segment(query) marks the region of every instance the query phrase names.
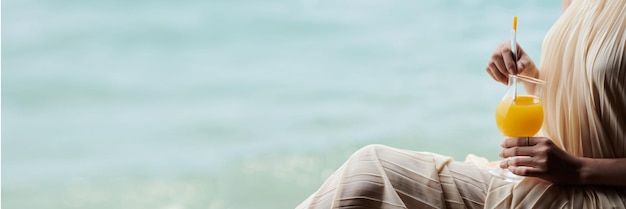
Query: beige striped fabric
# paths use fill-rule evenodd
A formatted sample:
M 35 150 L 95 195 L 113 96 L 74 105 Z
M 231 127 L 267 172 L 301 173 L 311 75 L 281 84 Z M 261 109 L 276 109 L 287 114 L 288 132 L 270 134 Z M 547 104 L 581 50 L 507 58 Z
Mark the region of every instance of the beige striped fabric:
M 602 158 L 626 157 L 626 0 L 579 0 L 574 1 L 545 37 L 542 53 L 541 77 L 549 83 L 543 93 L 545 114 L 544 133 L 569 152 L 578 156 Z
M 524 178 L 520 183 L 516 184 L 499 179 L 472 163 L 454 161 L 449 157 L 427 152 L 418 152 L 393 148 L 382 145 L 368 145 L 355 153 L 322 185 L 320 189 L 295 208 L 302 209 L 306 208 L 321 209 L 337 208 L 352 209 L 360 208 L 417 209 L 446 208 L 452 209 L 461 208 L 518 208 L 522 209 L 531 208 L 626 208 L 626 192 L 622 189 L 587 186 L 582 187 L 568 186 L 558 186 L 536 178 Z
M 561 186 L 536 178 L 527 177 L 518 183 L 511 183 L 492 176 L 484 169 L 488 166 L 486 161 L 457 162 L 448 157 L 432 153 L 403 150 L 380 145 L 369 145 L 354 153 L 319 189 L 296 208 L 521 208 L 626 208 L 626 189 L 595 186 Z M 601 158 L 626 158 L 626 0 L 574 0 L 547 35 L 543 45 L 540 77 L 548 82 L 544 92 L 544 105 L 545 115 L 543 133 L 568 152 L 578 156 Z
M 354 153 L 344 165 L 328 179 L 318 191 L 297 208 L 483 208 L 492 175 L 479 170 L 472 164 L 451 161 L 451 158 L 431 153 L 416 152 L 392 148 L 381 145 L 369 145 Z M 511 191 L 513 184 L 502 184 L 502 189 Z

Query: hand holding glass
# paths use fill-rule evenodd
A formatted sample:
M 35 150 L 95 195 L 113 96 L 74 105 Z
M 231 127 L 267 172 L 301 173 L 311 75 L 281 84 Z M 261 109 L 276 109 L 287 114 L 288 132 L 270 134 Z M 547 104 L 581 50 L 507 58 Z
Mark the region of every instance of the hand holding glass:
M 518 75 L 509 75 L 508 89 L 505 95 L 498 105 L 496 111 L 496 122 L 499 129 L 506 138 L 531 137 L 535 136 L 541 128 L 543 121 L 543 112 L 541 96 L 542 89 L 546 82 L 534 78 Z M 497 169 L 499 170 L 490 170 L 491 173 L 510 181 L 518 181 L 522 178 L 513 174 L 507 170 Z

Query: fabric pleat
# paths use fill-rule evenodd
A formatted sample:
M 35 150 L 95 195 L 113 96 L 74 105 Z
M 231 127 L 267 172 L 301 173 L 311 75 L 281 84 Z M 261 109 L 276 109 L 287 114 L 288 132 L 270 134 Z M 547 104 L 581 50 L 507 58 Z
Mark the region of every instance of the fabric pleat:
M 604 158 L 624 157 L 626 150 L 626 9 L 626 1 L 622 0 L 575 0 L 548 33 L 543 43 L 540 77 L 548 83 L 543 93 L 543 101 L 545 113 L 543 132 L 560 146 L 569 152 L 577 156 Z
M 300 204 L 297 208 L 321 209 L 336 208 L 348 209 L 353 208 L 419 209 L 494 208 L 508 209 L 513 208 L 523 209 L 534 208 L 626 208 L 626 190 L 617 188 L 590 186 L 559 186 L 540 179 L 527 177 L 517 184 L 506 181 L 492 175 L 473 163 L 455 161 L 451 158 L 433 153 L 404 150 L 381 145 L 368 145 L 353 154 L 319 189 Z

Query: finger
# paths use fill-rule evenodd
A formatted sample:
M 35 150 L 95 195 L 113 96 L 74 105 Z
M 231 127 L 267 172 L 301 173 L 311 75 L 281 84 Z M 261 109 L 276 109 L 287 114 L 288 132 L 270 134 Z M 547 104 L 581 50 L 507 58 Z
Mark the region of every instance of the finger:
M 509 161 L 508 163 L 509 158 L 505 158 L 504 160 L 500 161 L 499 166 L 501 167 L 499 168 L 505 169 L 509 167 Z
M 524 176 L 538 177 L 545 173 L 545 170 L 539 168 L 524 166 L 509 166 L 508 169 L 510 171 L 515 175 Z
M 532 157 L 514 157 L 512 158 L 507 158 L 506 163 L 507 163 L 507 167 L 514 166 L 518 167 L 522 166 L 531 167 L 538 167 L 538 166 L 535 161 Z
M 517 66 L 517 70 L 518 74 L 524 72 L 525 70 L 525 66 L 526 66 L 524 62 L 520 61 L 519 61 Z
M 538 139 L 535 137 L 517 137 L 519 138 L 515 138 L 505 139 L 504 142 L 500 145 L 504 148 L 508 148 L 522 146 L 533 146 L 537 144 Z
M 504 158 L 520 156 L 532 156 L 533 152 L 533 147 L 511 147 L 513 148 L 508 148 L 503 150 L 499 153 L 500 157 Z
M 519 43 L 518 42 L 516 49 L 517 47 L 518 62 L 520 59 L 520 57 L 524 56 L 526 54 L 522 47 L 521 47 Z
M 497 78 L 493 73 L 490 68 L 489 65 L 486 67 L 486 72 L 491 76 L 489 77 L 493 77 L 491 78 L 499 82 Z
M 489 65 L 487 70 L 494 80 L 495 80 L 506 85 L 507 85 L 508 81 L 508 78 L 500 72 L 495 64 L 496 63 L 491 62 Z
M 517 56 L 515 61 L 517 64 L 517 66 L 513 65 L 514 69 L 518 75 L 519 74 L 522 73 L 528 65 L 528 64 L 533 62 L 532 61 L 526 54 L 522 47 L 518 44 L 517 45 Z
M 503 75 L 507 75 L 510 74 L 506 68 L 506 67 L 503 54 L 502 54 L 501 50 L 494 52 L 494 54 L 492 56 L 492 60 L 495 65 L 497 70 Z
M 516 63 L 516 59 L 515 61 L 511 50 L 509 47 L 504 47 L 506 48 L 502 48 L 501 52 L 504 66 L 509 74 L 517 74 Z
M 521 58 L 520 57 L 517 63 L 519 65 L 517 66 L 518 74 L 523 72 L 526 71 L 526 68 L 531 65 L 532 61 L 532 59 L 526 55 L 524 54 L 520 54 Z M 523 51 L 521 52 L 523 53 Z

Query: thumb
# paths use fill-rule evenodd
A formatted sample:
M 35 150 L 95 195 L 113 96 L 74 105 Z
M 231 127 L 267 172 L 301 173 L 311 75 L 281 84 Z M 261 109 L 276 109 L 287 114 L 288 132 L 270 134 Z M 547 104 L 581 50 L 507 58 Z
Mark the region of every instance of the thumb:
M 517 73 L 521 73 L 525 71 L 525 68 L 527 65 L 524 61 L 520 60 L 519 62 L 518 60 L 517 67 Z

